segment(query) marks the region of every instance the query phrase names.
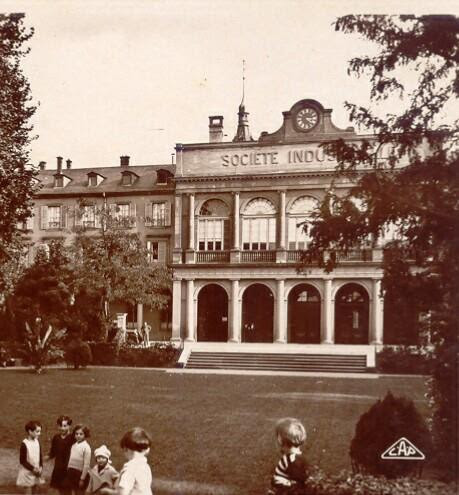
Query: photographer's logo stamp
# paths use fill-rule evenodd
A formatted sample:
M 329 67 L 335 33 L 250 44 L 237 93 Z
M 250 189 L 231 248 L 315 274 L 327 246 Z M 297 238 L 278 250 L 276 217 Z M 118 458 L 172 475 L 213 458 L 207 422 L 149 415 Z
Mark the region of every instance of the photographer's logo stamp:
M 406 438 L 402 437 L 389 447 L 381 456 L 382 459 L 391 460 L 424 460 L 425 456 L 415 445 Z

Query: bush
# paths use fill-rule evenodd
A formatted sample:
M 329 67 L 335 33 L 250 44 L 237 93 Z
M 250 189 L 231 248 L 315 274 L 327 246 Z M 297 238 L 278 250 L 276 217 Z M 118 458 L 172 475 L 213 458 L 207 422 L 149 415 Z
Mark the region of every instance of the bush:
M 433 365 L 433 359 L 430 351 L 420 347 L 398 346 L 385 347 L 376 355 L 376 367 L 378 372 L 383 373 L 412 374 L 431 374 Z
M 353 495 L 357 494 L 368 495 L 453 495 L 457 494 L 455 485 L 451 484 L 446 484 L 439 481 L 418 479 L 416 478 L 406 478 L 388 479 L 382 476 L 378 477 L 370 475 L 356 474 L 344 471 L 334 476 L 330 476 L 317 469 L 313 469 L 306 483 L 306 493 L 309 495 Z
M 79 369 L 81 367 L 85 367 L 92 362 L 92 354 L 90 346 L 85 342 L 79 339 L 73 339 L 67 346 L 65 350 L 65 360 L 68 365 L 73 365 L 75 369 Z
M 356 426 L 355 435 L 351 443 L 350 454 L 353 464 L 353 468 L 359 471 L 371 474 L 382 474 L 390 478 L 410 474 L 414 469 L 422 467 L 423 460 L 389 460 L 381 459 L 381 455 L 393 444 L 402 437 L 406 437 L 411 442 L 427 457 L 432 452 L 430 435 L 426 423 L 415 407 L 411 400 L 402 397 L 396 398 L 389 391 L 384 399 L 375 403 L 369 410 L 361 416 Z
M 116 343 L 96 342 L 88 343 L 92 353 L 92 364 L 97 365 L 114 366 L 118 364 L 118 358 L 119 348 Z
M 91 350 L 93 355 L 93 365 L 100 365 L 124 366 L 141 367 L 161 367 L 174 366 L 180 354 L 180 350 L 168 343 L 164 344 L 156 344 L 148 348 L 139 347 L 135 347 L 127 345 L 120 346 L 115 343 L 90 343 Z
M 123 366 L 154 367 L 166 367 L 176 362 L 179 356 L 180 351 L 170 344 L 155 344 L 154 346 L 146 348 L 130 347 L 126 346 L 121 348 L 119 353 L 118 360 L 119 364 Z

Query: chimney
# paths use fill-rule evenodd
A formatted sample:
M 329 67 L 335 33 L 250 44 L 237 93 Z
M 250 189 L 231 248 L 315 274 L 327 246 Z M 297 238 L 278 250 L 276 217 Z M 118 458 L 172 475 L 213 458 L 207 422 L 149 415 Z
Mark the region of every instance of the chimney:
M 223 138 L 223 116 L 209 116 L 209 143 L 215 143 L 222 142 Z
M 66 166 L 67 170 L 71 169 L 72 160 L 68 159 L 66 161 Z
M 62 164 L 63 158 L 59 156 L 58 158 L 57 156 L 57 171 L 58 173 L 62 173 Z
M 45 170 L 46 166 L 46 162 L 44 161 L 40 161 L 38 167 L 39 165 L 39 169 L 41 170 Z
M 129 166 L 129 162 L 130 158 L 129 156 L 120 156 L 120 166 L 123 167 L 127 167 Z

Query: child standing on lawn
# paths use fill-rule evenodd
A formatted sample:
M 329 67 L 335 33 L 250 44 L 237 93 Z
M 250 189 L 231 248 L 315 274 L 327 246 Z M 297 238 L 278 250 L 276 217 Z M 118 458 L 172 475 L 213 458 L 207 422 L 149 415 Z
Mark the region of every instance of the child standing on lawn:
M 70 452 L 73 442 L 73 437 L 70 432 L 72 421 L 70 417 L 62 415 L 57 418 L 57 422 L 59 433 L 55 434 L 52 439 L 50 451 L 46 458 L 49 459 L 54 459 L 54 466 L 51 477 L 50 486 L 58 491 L 59 495 L 68 495 L 68 491 L 64 484 L 66 477 L 68 461 L 70 456 Z
M 39 439 L 42 427 L 40 421 L 32 420 L 25 425 L 25 429 L 27 436 L 22 442 L 20 448 L 20 465 L 16 483 L 20 487 L 24 488 L 24 493 L 29 494 L 36 493 L 37 489 L 44 481 L 41 476 L 43 467 L 42 454 Z
M 93 494 L 100 493 L 102 488 L 109 488 L 113 489 L 115 486 L 115 481 L 118 479 L 119 475 L 115 468 L 111 464 L 110 458 L 111 454 L 110 450 L 104 445 L 94 450 L 94 454 L 96 461 L 96 465 L 89 471 L 90 479 L 87 489 L 87 493 Z
M 91 456 L 91 448 L 87 441 L 90 436 L 90 429 L 80 423 L 74 427 L 73 434 L 74 443 L 71 447 L 66 476 L 65 485 L 74 495 L 82 495 L 86 489 L 89 479 L 88 471 L 89 472 Z
M 277 422 L 275 432 L 277 440 L 281 453 L 281 457 L 274 471 L 271 482 L 271 490 L 267 493 L 270 495 L 306 495 L 306 491 L 305 482 L 307 478 L 307 473 L 308 467 L 305 459 L 302 453 L 301 448 L 306 439 L 306 430 L 300 421 L 294 418 L 283 418 Z
M 100 490 L 100 494 L 115 495 L 152 495 L 152 491 L 151 487 L 152 481 L 152 473 L 147 461 L 147 456 L 150 450 L 151 440 L 148 434 L 141 428 L 137 427 L 128 431 L 122 438 L 120 444 L 127 461 L 122 468 L 116 489 L 104 488 Z

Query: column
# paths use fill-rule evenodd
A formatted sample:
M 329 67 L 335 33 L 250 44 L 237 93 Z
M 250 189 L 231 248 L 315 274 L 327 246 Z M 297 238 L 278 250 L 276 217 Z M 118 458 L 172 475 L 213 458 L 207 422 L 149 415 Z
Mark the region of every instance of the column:
M 182 200 L 182 196 L 179 194 L 175 195 L 174 228 L 174 240 L 173 259 L 173 263 L 182 263 Z
M 195 341 L 194 322 L 194 280 L 187 280 L 187 293 L 186 306 L 187 310 L 186 319 L 187 317 L 186 324 L 187 333 L 186 337 L 186 341 L 193 342 Z
M 190 250 L 194 250 L 195 246 L 194 245 L 195 232 L 194 224 L 194 220 L 195 198 L 193 193 L 192 193 L 190 194 L 189 195 L 189 232 L 188 247 Z
M 173 282 L 172 307 L 172 332 L 171 341 L 180 342 L 181 340 L 181 314 L 182 298 L 182 294 L 181 279 L 174 279 Z
M 276 343 L 287 343 L 287 331 L 285 323 L 285 302 L 284 298 L 285 286 L 285 281 L 282 279 L 276 281 L 276 309 L 275 340 Z
M 143 324 L 143 304 L 141 303 L 137 303 L 137 331 L 140 333 L 141 328 Z
M 324 279 L 324 294 L 322 318 L 323 320 L 323 332 L 321 342 L 323 344 L 334 344 L 334 302 L 332 299 L 332 283 L 331 279 Z
M 240 231 L 239 227 L 240 223 L 240 197 L 239 192 L 234 192 L 233 195 L 233 244 L 232 246 L 235 251 L 240 249 L 239 245 Z
M 285 237 L 286 211 L 285 213 L 286 205 L 285 207 L 286 199 L 286 195 L 285 191 L 279 191 L 279 217 L 278 215 L 279 221 L 279 238 L 277 244 L 278 249 L 286 249 Z
M 241 329 L 239 311 L 239 280 L 231 280 L 231 305 L 230 310 L 230 336 L 229 341 L 237 343 L 241 342 Z
M 383 300 L 381 296 L 381 279 L 377 279 L 373 280 L 372 295 L 372 312 L 371 310 L 372 318 L 371 333 L 370 344 L 383 344 Z

